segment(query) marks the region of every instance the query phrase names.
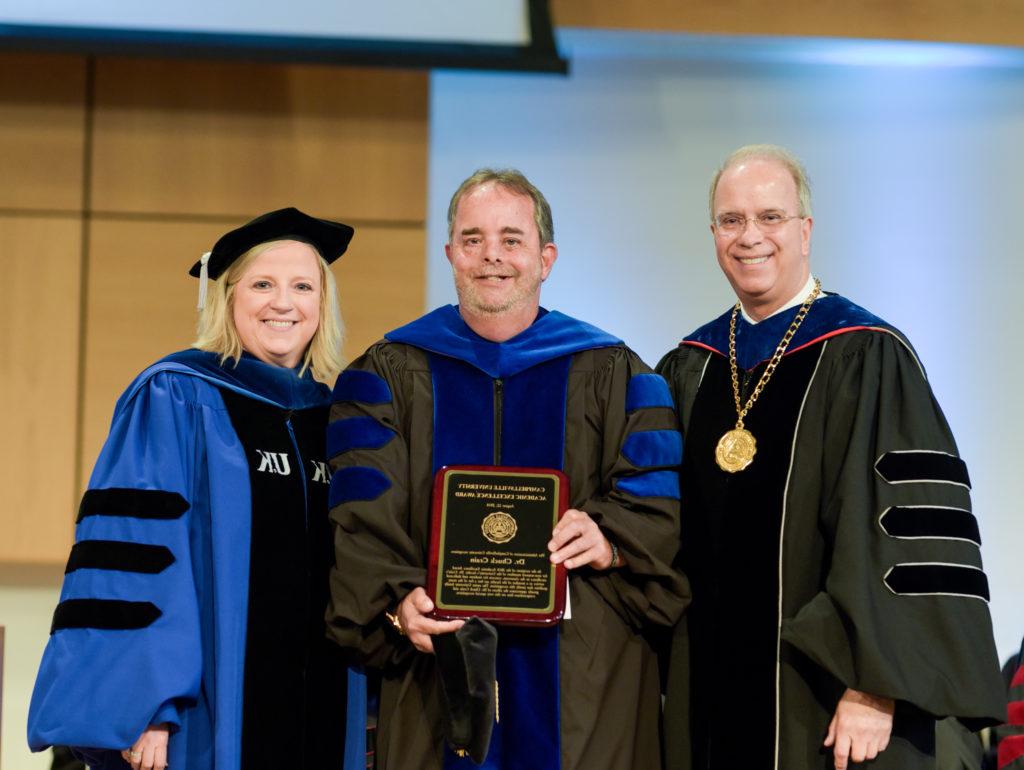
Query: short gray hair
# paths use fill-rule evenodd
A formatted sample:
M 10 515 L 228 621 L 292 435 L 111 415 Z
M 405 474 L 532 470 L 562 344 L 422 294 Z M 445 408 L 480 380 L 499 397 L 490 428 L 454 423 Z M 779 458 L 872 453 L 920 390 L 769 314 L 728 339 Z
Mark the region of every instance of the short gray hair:
M 757 159 L 776 161 L 785 167 L 791 174 L 796 186 L 799 206 L 798 215 L 803 218 L 812 216 L 810 181 L 802 164 L 796 156 L 784 147 L 770 144 L 752 144 L 741 147 L 730 154 L 716 172 L 711 183 L 709 195 L 709 208 L 710 216 L 714 221 L 714 199 L 721 176 L 727 170 L 733 166 L 748 160 Z
M 553 222 L 550 206 L 542 193 L 517 169 L 500 169 L 482 168 L 463 181 L 452 197 L 447 211 L 448 233 L 449 243 L 452 240 L 455 216 L 461 199 L 476 187 L 493 182 L 514 193 L 526 196 L 532 200 L 534 209 L 534 220 L 539 234 L 541 246 L 554 242 Z

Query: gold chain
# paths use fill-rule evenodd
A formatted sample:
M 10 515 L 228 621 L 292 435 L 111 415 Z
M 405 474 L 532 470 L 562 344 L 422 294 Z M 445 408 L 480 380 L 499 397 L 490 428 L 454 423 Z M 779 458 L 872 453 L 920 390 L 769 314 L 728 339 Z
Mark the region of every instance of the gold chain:
M 821 293 L 821 282 L 816 278 L 814 289 L 801 306 L 792 323 L 777 347 L 772 357 L 745 405 L 741 408 L 735 336 L 736 322 L 741 307 L 740 302 L 736 303 L 730 321 L 729 344 L 729 354 L 733 392 L 738 418 L 736 429 L 744 429 L 743 420 L 757 399 L 779 364 L 787 348 L 806 316 L 812 304 Z

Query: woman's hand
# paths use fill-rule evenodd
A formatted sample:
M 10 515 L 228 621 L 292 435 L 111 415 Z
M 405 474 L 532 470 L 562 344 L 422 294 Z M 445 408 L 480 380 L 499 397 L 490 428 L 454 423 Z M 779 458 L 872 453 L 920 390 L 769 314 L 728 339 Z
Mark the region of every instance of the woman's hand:
M 168 767 L 167 762 L 167 750 L 169 734 L 169 725 L 166 723 L 148 727 L 136 741 L 131 748 L 121 752 L 122 758 L 131 765 L 132 770 L 164 770 Z

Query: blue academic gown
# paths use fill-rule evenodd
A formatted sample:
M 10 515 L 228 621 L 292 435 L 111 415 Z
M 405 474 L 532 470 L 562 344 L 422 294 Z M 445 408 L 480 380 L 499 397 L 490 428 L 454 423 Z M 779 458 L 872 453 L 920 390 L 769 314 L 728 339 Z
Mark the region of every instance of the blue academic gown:
M 265 364 L 245 353 L 237 366 L 221 366 L 215 354 L 191 350 L 170 355 L 139 375 L 117 402 L 111 428 L 80 507 L 74 546 L 30 705 L 27 737 L 34 752 L 55 744 L 73 746 L 95 768 L 125 768 L 118 751 L 131 746 L 149 724 L 170 723 L 169 766 L 191 770 L 231 770 L 259 766 L 259 732 L 274 707 L 283 714 L 301 708 L 301 703 L 271 703 L 278 691 L 286 701 L 296 693 L 297 675 L 279 681 L 246 662 L 285 643 L 301 653 L 315 643 L 316 624 L 322 620 L 315 587 L 307 578 L 319 557 L 313 537 L 325 517 L 326 482 L 320 432 L 330 391 L 307 374 Z M 294 519 L 297 548 L 280 561 L 250 553 L 257 537 L 275 537 L 254 497 L 280 495 L 285 495 L 285 513 Z M 270 642 L 252 638 L 251 624 L 259 619 L 262 635 L 274 632 L 273 601 L 250 593 L 250 581 L 267 585 L 277 577 L 309 620 Z M 245 720 L 250 718 L 248 762 L 242 746 Z M 292 559 L 305 548 L 309 558 L 305 570 Z M 307 666 L 321 654 L 305 652 Z

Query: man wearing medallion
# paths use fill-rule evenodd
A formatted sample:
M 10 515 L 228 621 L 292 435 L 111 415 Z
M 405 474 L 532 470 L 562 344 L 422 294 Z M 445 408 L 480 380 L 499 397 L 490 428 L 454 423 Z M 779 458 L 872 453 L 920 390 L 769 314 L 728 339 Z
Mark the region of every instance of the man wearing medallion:
M 569 477 L 569 508 L 547 542 L 551 560 L 568 568 L 569 606 L 564 620 L 550 628 L 500 627 L 496 664 L 501 720 L 494 726 L 485 766 L 505 770 L 648 770 L 661 767 L 659 679 L 651 632 L 673 626 L 688 601 L 688 583 L 673 566 L 679 544 L 677 467 L 683 452 L 666 383 L 614 336 L 539 305 L 541 286 L 557 258 L 549 206 L 541 193 L 519 172 L 481 170 L 465 181 L 451 198 L 447 251 L 459 300 L 387 334 L 344 372 L 336 385 L 327 446 L 332 474 L 330 505 L 336 533 L 337 566 L 332 575 L 332 604 L 328 612 L 329 635 L 357 659 L 382 672 L 377 747 L 377 770 L 474 768 L 442 741 L 442 694 L 433 652 L 437 635 L 457 631 L 464 621 L 431 618 L 433 603 L 425 591 L 429 561 L 432 481 L 441 467 L 458 465 L 553 469 Z
M 668 768 L 813 770 L 872 760 L 871 768 L 901 770 L 935 767 L 935 720 L 953 716 L 972 729 L 997 722 L 1004 713 L 979 548 L 978 525 L 971 511 L 968 473 L 914 351 L 901 332 L 837 294 L 823 291 L 810 272 L 812 221 L 809 187 L 801 164 L 784 148 L 756 144 L 733 152 L 713 179 L 710 195 L 711 228 L 720 267 L 737 295 L 736 306 L 685 339 L 658 364 L 675 395 L 686 443 L 682 468 L 683 564 L 693 583 L 694 602 L 673 638 L 665 716 Z

